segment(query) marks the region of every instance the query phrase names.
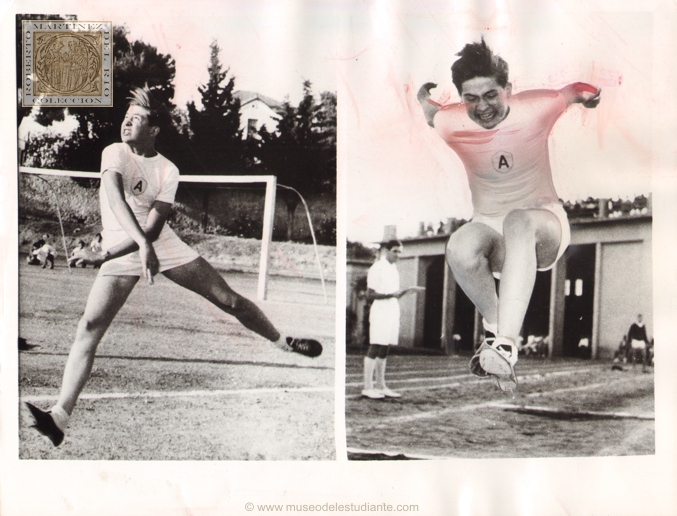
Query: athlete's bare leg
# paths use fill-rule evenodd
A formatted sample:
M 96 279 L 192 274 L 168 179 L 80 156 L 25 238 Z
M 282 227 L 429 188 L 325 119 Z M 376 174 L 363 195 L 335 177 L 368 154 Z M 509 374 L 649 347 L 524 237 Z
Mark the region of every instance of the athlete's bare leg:
M 526 210 L 514 210 L 507 215 L 503 225 L 505 252 L 499 289 L 498 320 L 498 334 L 515 340 L 519 335 L 533 290 L 537 268 L 543 268 L 551 265 L 556 259 L 560 244 L 562 232 L 560 222 L 554 214 L 545 209 L 530 209 Z
M 497 231 L 482 223 L 471 222 L 464 225 L 451 235 L 446 251 L 446 259 L 453 273 L 455 280 L 478 309 L 485 320 L 491 325 L 495 325 L 498 320 L 498 302 L 495 281 L 491 271 L 501 271 L 505 249 L 503 238 Z
M 256 304 L 232 290 L 220 274 L 203 258 L 200 257 L 187 264 L 162 272 L 166 277 L 179 285 L 200 295 L 225 312 L 237 318 L 239 322 L 249 329 L 275 343 L 280 339 L 280 334 L 274 326 Z
M 71 348 L 64 372 L 61 390 L 57 406 L 62 408 L 70 415 L 74 408 L 78 397 L 90 375 L 97 347 L 101 339 L 119 310 L 124 304 L 139 278 L 134 276 L 98 276 L 93 285 L 88 298 L 84 314 L 79 322 L 74 343 Z

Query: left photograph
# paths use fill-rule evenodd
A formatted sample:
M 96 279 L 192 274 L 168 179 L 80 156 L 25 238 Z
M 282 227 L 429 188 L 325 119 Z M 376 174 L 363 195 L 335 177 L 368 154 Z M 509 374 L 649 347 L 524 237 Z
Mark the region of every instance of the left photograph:
M 186 11 L 170 3 L 159 12 L 88 8 L 63 14 L 20 14 L 16 15 L 19 233 L 19 459 L 152 460 L 331 460 L 335 459 L 334 416 L 336 271 L 336 87 L 330 61 L 332 28 L 325 25 L 329 18 L 309 4 L 302 14 L 294 10 L 294 32 L 279 21 L 286 14 L 253 2 Z

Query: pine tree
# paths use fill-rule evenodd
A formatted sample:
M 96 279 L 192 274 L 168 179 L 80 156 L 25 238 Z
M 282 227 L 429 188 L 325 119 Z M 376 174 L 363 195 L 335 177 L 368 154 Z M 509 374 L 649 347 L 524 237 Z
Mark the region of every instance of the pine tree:
M 236 78 L 229 76 L 229 69 L 223 70 L 219 57 L 220 49 L 216 41 L 213 41 L 210 46 L 211 51 L 208 83 L 198 88 L 201 98 L 202 108 L 198 109 L 193 101 L 187 103 L 187 109 L 192 148 L 197 158 L 194 166 L 185 172 L 205 174 L 226 174 L 242 173 L 244 166 L 244 145 L 240 128 L 240 101 L 233 96 Z
M 50 161 L 68 170 L 87 171 L 99 171 L 101 155 L 104 148 L 112 143 L 120 141 L 120 125 L 127 109 L 128 98 L 132 89 L 148 85 L 158 99 L 165 103 L 168 109 L 172 110 L 174 106 L 171 101 L 174 95 L 175 62 L 171 56 L 158 53 L 157 48 L 140 41 L 129 42 L 127 29 L 123 26 L 115 26 L 113 32 L 114 64 L 113 80 L 114 84 L 114 93 L 113 106 L 109 108 L 58 108 L 42 108 L 35 114 L 36 122 L 48 127 L 54 121 L 62 120 L 65 112 L 77 119 L 78 127 L 74 132 L 63 139 L 63 143 L 46 151 Z M 162 128 L 157 147 L 159 152 L 163 153 L 181 169 L 183 151 L 179 135 L 174 125 Z M 33 149 L 36 145 L 47 144 L 49 138 L 43 138 L 33 143 Z
M 325 92 L 320 96 L 321 102 L 317 103 L 313 95 L 311 81 L 304 81 L 303 86 L 304 96 L 297 107 L 292 106 L 287 98 L 279 112 L 281 117 L 275 134 L 262 133 L 262 154 L 261 165 L 264 170 L 277 176 L 280 184 L 294 188 L 305 197 L 335 190 L 336 178 L 336 94 Z M 292 239 L 294 215 L 300 200 L 296 193 L 282 189 L 279 194 L 287 209 L 287 240 Z

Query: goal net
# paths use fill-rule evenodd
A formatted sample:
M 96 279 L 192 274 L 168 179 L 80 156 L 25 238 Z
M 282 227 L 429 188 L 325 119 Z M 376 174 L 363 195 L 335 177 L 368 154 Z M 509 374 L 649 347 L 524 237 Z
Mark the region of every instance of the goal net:
M 227 235 L 260 240 L 260 244 L 251 240 L 252 251 L 241 252 L 250 264 L 258 252 L 258 274 L 257 297 L 264 301 L 267 296 L 270 254 L 273 231 L 277 182 L 275 176 L 238 175 L 234 176 L 181 176 L 173 212 L 168 222 L 191 246 L 204 240 L 205 234 Z M 44 217 L 51 219 L 58 215 L 61 235 L 54 235 L 67 258 L 70 254 L 75 244 L 86 236 L 83 230 L 100 231 L 99 194 L 100 173 L 42 169 L 22 166 L 18 168 L 21 174 L 19 190 L 20 219 Z M 249 272 L 249 266 L 243 262 L 235 264 L 235 268 Z M 30 235 L 25 235 L 20 240 L 30 239 Z

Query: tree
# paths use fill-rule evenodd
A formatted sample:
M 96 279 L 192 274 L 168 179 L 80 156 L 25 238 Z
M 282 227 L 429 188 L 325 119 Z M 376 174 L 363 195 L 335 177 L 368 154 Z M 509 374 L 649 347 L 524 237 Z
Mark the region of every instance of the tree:
M 20 125 L 23 119 L 31 114 L 33 107 L 22 107 L 22 92 L 23 72 L 24 68 L 22 65 L 23 20 L 77 20 L 77 16 L 73 15 L 68 15 L 63 17 L 59 15 L 17 14 L 15 19 L 16 23 L 16 83 L 18 95 L 17 96 L 17 127 Z M 36 120 L 42 125 L 47 126 L 51 125 L 54 121 L 64 121 L 64 108 L 50 108 L 42 107 L 36 109 L 35 114 Z
M 157 97 L 172 111 L 175 107 L 171 101 L 174 95 L 175 64 L 171 56 L 158 53 L 156 48 L 141 41 L 130 42 L 127 37 L 128 32 L 125 26 L 115 26 L 113 31 L 114 69 L 113 106 L 104 108 L 70 107 L 65 112 L 63 108 L 41 108 L 36 120 L 47 127 L 54 120 L 63 119 L 64 112 L 74 117 L 78 123 L 76 130 L 66 138 L 68 143 L 57 147 L 55 161 L 68 170 L 99 171 L 101 154 L 106 146 L 120 140 L 120 126 L 127 108 L 127 99 L 132 88 L 148 85 Z M 158 150 L 174 162 L 182 160 L 180 136 L 173 124 L 164 128 L 158 142 Z
M 261 170 L 276 175 L 280 184 L 293 188 L 305 197 L 307 196 L 335 190 L 336 180 L 336 95 L 328 92 L 321 93 L 319 105 L 313 98 L 311 81 L 304 81 L 303 86 L 304 96 L 297 107 L 292 106 L 287 98 L 279 112 L 281 117 L 276 133 L 261 132 Z M 297 194 L 288 190 L 282 190 L 279 194 L 287 209 L 287 239 L 291 239 L 294 227 L 293 222 L 295 212 L 300 200 Z
M 240 101 L 233 96 L 236 78 L 229 76 L 229 69 L 223 71 L 219 58 L 220 48 L 215 40 L 210 45 L 211 52 L 208 83 L 198 88 L 201 98 L 202 108 L 198 109 L 193 101 L 187 103 L 187 110 L 190 133 L 190 140 L 193 151 L 198 157 L 193 166 L 187 169 L 186 173 L 215 174 L 226 174 L 241 173 L 245 167 L 244 158 L 245 149 L 240 128 Z
M 322 92 L 320 96 L 320 103 L 317 112 L 317 128 L 321 158 L 322 169 L 320 172 L 321 176 L 321 180 L 325 186 L 335 192 L 336 180 L 336 151 L 337 129 L 337 97 L 336 93 L 330 92 Z

